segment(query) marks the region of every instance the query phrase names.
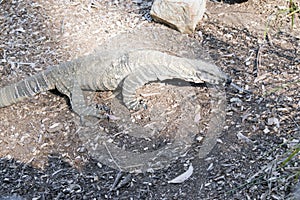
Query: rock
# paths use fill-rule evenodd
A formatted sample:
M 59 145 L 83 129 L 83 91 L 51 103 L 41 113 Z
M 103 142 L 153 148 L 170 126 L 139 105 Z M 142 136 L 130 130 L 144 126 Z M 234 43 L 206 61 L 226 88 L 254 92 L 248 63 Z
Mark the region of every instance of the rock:
M 169 26 L 178 30 L 183 33 L 191 33 L 194 31 L 197 24 L 202 18 L 204 14 L 206 5 L 206 0 L 155 0 L 153 4 L 150 12 L 151 16 L 155 21 L 163 23 L 169 25 Z

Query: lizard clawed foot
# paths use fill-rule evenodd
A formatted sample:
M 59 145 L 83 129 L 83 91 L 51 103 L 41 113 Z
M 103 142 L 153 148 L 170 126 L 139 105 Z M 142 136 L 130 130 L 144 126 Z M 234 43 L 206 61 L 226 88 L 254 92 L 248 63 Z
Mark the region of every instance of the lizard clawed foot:
M 110 107 L 107 106 L 102 104 L 98 105 L 100 104 L 96 104 L 96 108 L 100 110 L 100 111 L 104 111 L 105 113 L 99 118 L 104 119 L 105 119 L 105 118 L 109 120 L 117 120 L 121 118 L 114 116 L 116 115 L 110 114 L 112 113 Z
M 119 120 L 120 118 L 116 116 L 111 114 L 106 113 L 104 114 L 100 114 L 96 116 L 87 116 L 81 115 L 80 118 L 80 125 L 83 126 L 88 126 L 95 125 L 100 122 L 98 121 L 100 120 L 109 120 L 107 121 L 112 120 L 112 121 L 116 120 Z M 90 119 L 87 119 L 88 118 Z
M 104 111 L 107 113 L 111 112 L 110 111 L 110 107 L 107 106 L 103 104 L 96 104 L 96 108 L 99 110 Z
M 136 100 L 131 102 L 127 104 L 127 108 L 130 110 L 135 110 L 133 111 L 142 110 L 140 109 L 146 110 L 148 108 L 146 103 L 145 101 L 141 99 L 142 100 Z
M 85 112 L 83 112 L 79 115 L 80 117 L 80 122 L 81 126 L 88 126 L 97 124 L 99 121 L 100 120 L 115 120 L 118 118 L 111 114 L 111 111 L 109 107 L 105 105 L 102 105 L 96 104 L 96 106 L 90 106 L 86 107 Z M 94 121 L 96 120 L 97 122 Z

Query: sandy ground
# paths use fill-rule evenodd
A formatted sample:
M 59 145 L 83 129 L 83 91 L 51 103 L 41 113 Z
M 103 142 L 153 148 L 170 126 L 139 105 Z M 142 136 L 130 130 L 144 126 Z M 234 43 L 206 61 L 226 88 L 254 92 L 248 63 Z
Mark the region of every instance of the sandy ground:
M 252 91 L 253 95 L 241 95 L 231 88 L 226 88 L 226 118 L 221 137 L 215 138 L 217 145 L 207 157 L 200 159 L 202 140 L 209 136 L 205 135 L 207 114 L 200 117 L 193 112 L 192 119 L 202 120 L 200 128 L 204 131 L 197 135 L 187 154 L 173 161 L 165 168 L 140 174 L 131 174 L 127 172 L 120 172 L 108 163 L 103 163 L 85 146 L 78 132 L 80 128 L 79 119 L 70 109 L 67 100 L 56 91 L 46 92 L 20 103 L 1 109 L 0 118 L 0 178 L 0 195 L 17 194 L 27 199 L 151 199 L 291 199 L 296 190 L 295 186 L 298 181 L 295 177 L 299 164 L 298 154 L 285 165 L 280 165 L 294 149 L 299 148 L 299 123 L 300 119 L 299 78 L 300 61 L 299 50 L 299 14 L 296 15 L 295 26 L 291 29 L 291 19 L 278 12 L 289 7 L 285 1 L 269 1 L 253 0 L 238 4 L 208 2 L 206 15 L 191 37 L 199 41 L 215 63 L 232 78 L 234 82 Z M 102 44 L 121 33 L 143 27 L 159 27 L 148 17 L 152 1 L 109 1 L 0 1 L 1 16 L 0 73 L 0 85 L 3 86 L 36 73 L 50 66 L 91 53 Z M 152 151 L 166 145 L 172 136 L 168 135 L 150 142 L 132 135 L 118 134 L 114 139 L 117 146 L 133 151 Z M 167 182 L 186 171 L 192 162 L 194 169 L 192 176 L 185 183 L 174 185 Z M 197 111 L 203 113 L 210 113 L 209 93 L 203 88 L 199 89 L 202 105 Z M 174 87 L 160 86 L 147 86 L 144 91 L 157 93 L 162 88 L 168 89 L 168 95 L 180 94 Z M 174 97 L 169 102 L 160 96 L 150 98 L 149 106 L 158 102 L 167 107 L 173 105 Z M 90 96 L 93 103 L 107 103 L 105 93 L 97 93 Z M 145 123 L 151 113 L 145 113 L 137 118 L 141 123 Z M 99 127 L 102 131 L 114 127 L 103 122 Z M 180 93 L 184 96 L 191 93 L 194 87 L 189 87 L 189 93 Z M 111 129 L 111 135 L 119 133 L 117 129 Z M 178 117 L 181 115 L 171 115 L 168 117 Z M 174 122 L 169 129 L 176 127 Z M 267 37 L 263 36 L 267 29 Z

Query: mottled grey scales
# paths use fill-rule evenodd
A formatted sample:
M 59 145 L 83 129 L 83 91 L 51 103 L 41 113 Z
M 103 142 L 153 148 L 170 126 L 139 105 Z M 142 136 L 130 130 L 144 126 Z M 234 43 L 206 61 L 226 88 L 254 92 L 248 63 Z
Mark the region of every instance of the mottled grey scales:
M 230 79 L 214 65 L 204 58 L 199 57 L 200 51 L 203 53 L 203 49 L 194 49 L 195 54 L 191 54 L 190 50 L 196 41 L 168 29 L 146 29 L 131 33 L 123 34 L 105 43 L 96 51 L 90 55 L 53 67 L 13 84 L 0 89 L 0 107 L 8 106 L 40 92 L 55 89 L 69 97 L 73 111 L 80 116 L 91 116 L 100 117 L 102 116 L 99 110 L 93 107 L 86 105 L 83 94 L 84 90 L 93 91 L 113 91 L 121 87 L 124 104 L 130 109 L 138 107 L 135 95 L 136 89 L 151 81 L 160 81 L 176 78 L 191 82 L 199 83 L 206 82 L 212 84 L 220 84 L 228 81 Z M 200 47 L 196 43 L 195 48 Z

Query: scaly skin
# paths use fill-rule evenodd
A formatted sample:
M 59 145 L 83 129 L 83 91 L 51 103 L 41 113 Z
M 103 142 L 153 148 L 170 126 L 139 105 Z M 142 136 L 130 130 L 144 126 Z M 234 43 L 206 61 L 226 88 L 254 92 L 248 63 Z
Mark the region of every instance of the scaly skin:
M 102 117 L 102 113 L 97 109 L 86 105 L 83 94 L 83 90 L 96 91 L 112 91 L 121 86 L 124 104 L 130 109 L 136 109 L 139 105 L 135 97 L 135 93 L 136 89 L 151 81 L 162 81 L 168 79 L 180 79 L 191 82 L 200 83 L 206 82 L 212 84 L 221 84 L 229 81 L 229 78 L 214 65 L 199 59 L 189 59 L 169 54 L 165 52 L 154 50 L 135 50 L 126 52 L 122 54 L 104 53 L 93 54 L 86 57 L 67 62 L 39 73 L 34 76 L 25 79 L 19 82 L 0 89 L 0 107 L 4 107 L 20 101 L 27 97 L 31 97 L 40 92 L 55 89 L 69 97 L 73 111 L 82 117 L 89 116 Z

